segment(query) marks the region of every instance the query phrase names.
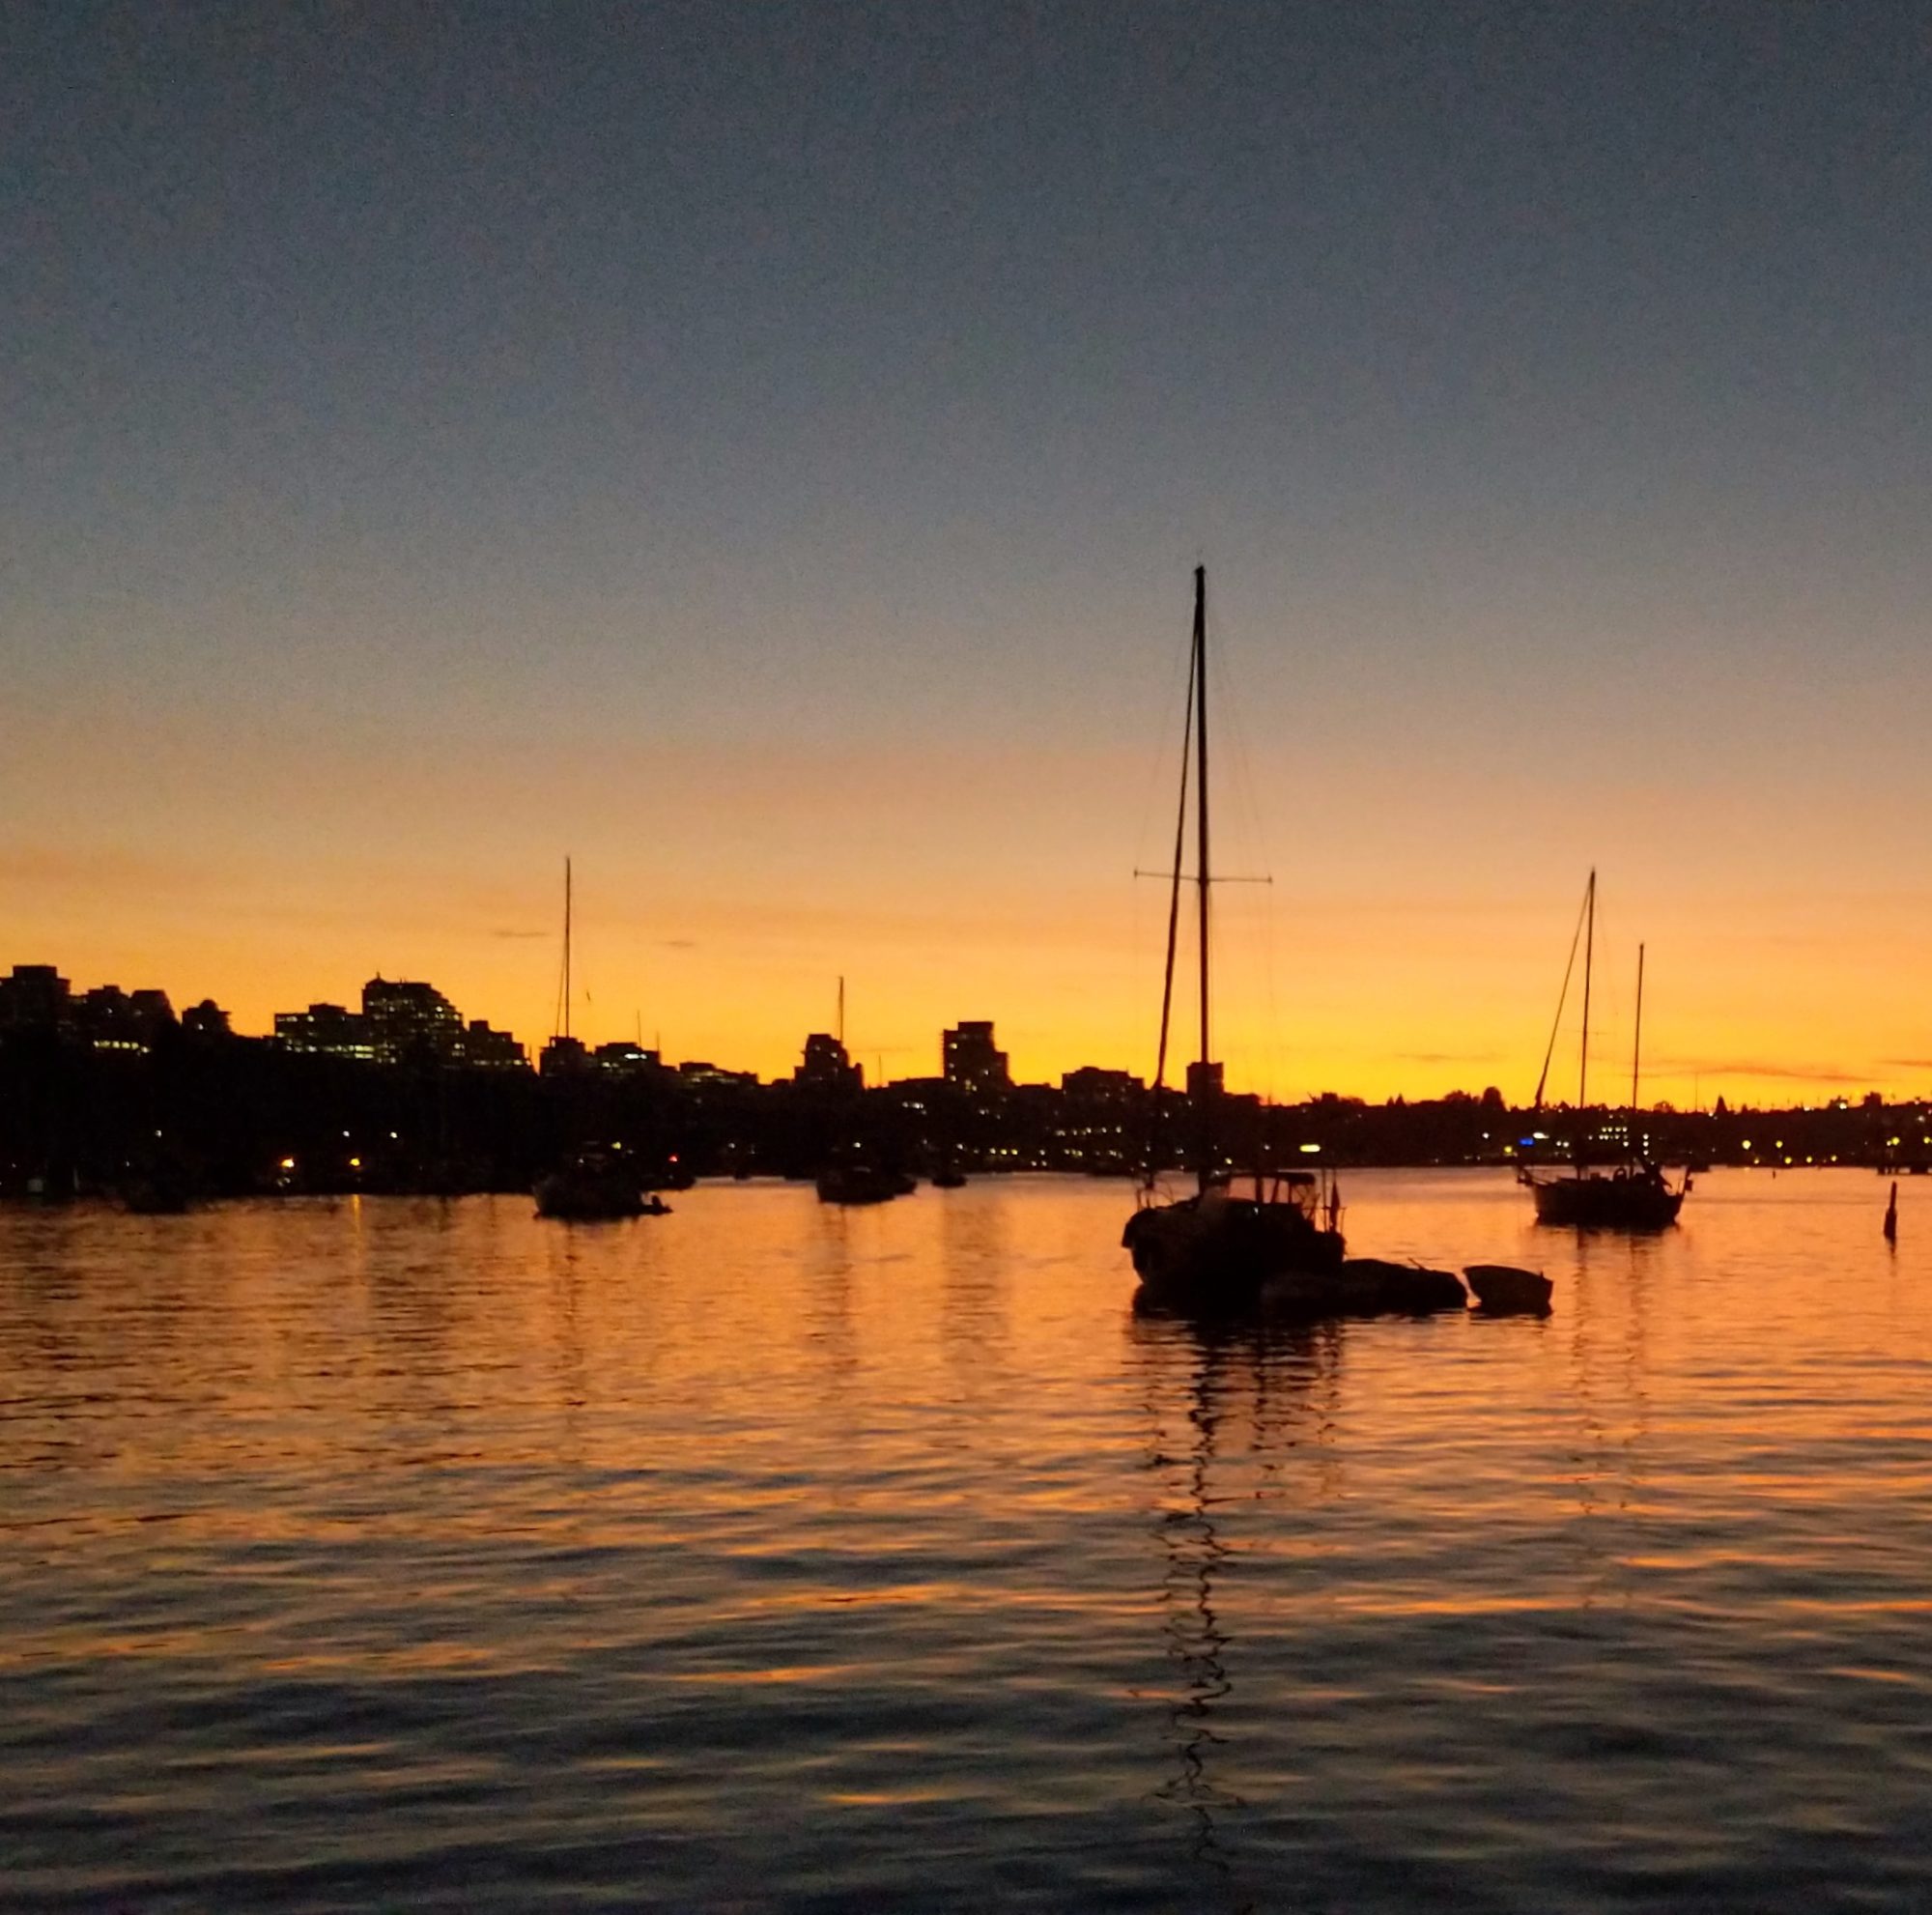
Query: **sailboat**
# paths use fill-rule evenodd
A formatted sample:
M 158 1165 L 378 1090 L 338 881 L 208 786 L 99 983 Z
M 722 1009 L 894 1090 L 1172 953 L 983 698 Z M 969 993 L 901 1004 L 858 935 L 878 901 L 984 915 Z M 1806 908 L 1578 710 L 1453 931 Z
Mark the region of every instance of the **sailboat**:
M 1674 1223 L 1690 1186 L 1689 1177 L 1673 1190 L 1661 1168 L 1641 1157 L 1636 1137 L 1644 963 L 1644 946 L 1638 948 L 1636 1001 L 1626 1162 L 1612 1172 L 1593 1172 L 1587 1168 L 1586 1128 L 1589 1016 L 1593 965 L 1596 872 L 1592 868 L 1586 886 L 1581 930 L 1584 943 L 1583 1010 L 1579 1053 L 1578 1129 L 1573 1141 L 1574 1175 L 1540 1178 L 1526 1171 L 1521 1179 L 1532 1190 L 1539 1224 L 1643 1231 L 1665 1229 Z M 1540 1107 L 1549 1064 L 1547 1054 L 1544 1077 L 1539 1083 L 1535 1102 Z M 1569 979 L 1568 970 L 1556 1015 L 1559 1025 Z
M 815 1189 L 820 1202 L 847 1206 L 879 1205 L 911 1193 L 916 1187 L 916 1180 L 875 1158 L 856 1138 L 835 1149 L 815 1176 Z M 855 1094 L 861 1083 L 856 1068 L 849 1064 L 845 1043 L 845 978 L 841 975 L 838 982 L 838 1006 L 835 1029 L 836 1056 L 842 1085 Z
M 532 1188 L 538 1216 L 570 1221 L 599 1221 L 663 1214 L 668 1209 L 655 1193 L 646 1199 L 638 1171 L 614 1150 L 587 1147 L 579 1150 L 554 1169 L 537 1179 Z M 560 1064 L 567 1070 L 574 1060 L 581 1065 L 583 1052 L 571 1037 L 572 863 L 566 857 L 564 876 L 564 922 L 558 1024 L 554 1044 Z
M 1219 1162 L 1213 1125 L 1221 1069 L 1210 1062 L 1210 850 L 1205 567 L 1197 565 L 1179 813 L 1172 872 L 1161 1019 L 1152 1106 L 1158 1126 L 1172 1013 L 1192 757 L 1198 932 L 1199 1059 L 1188 1074 L 1195 1118 L 1193 1195 L 1162 1202 L 1155 1188 L 1161 1152 L 1151 1140 L 1140 1201 L 1122 1237 L 1140 1281 L 1135 1308 L 1213 1315 L 1250 1310 L 1264 1303 L 1289 1314 L 1303 1306 L 1313 1314 L 1331 1309 L 1345 1250 L 1339 1192 L 1327 1173 L 1254 1171 L 1252 1193 L 1237 1193 Z

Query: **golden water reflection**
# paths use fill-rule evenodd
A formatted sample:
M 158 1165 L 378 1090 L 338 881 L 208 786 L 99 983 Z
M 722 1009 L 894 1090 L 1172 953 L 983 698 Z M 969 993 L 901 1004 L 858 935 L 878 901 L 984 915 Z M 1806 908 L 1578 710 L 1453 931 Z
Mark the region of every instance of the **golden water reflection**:
M 536 1222 L 520 1199 L 262 1204 L 153 1220 L 84 1210 L 0 1215 L 0 1752 L 24 1784 L 0 1831 L 22 1856 L 22 1905 L 85 1895 L 143 1854 L 168 1893 L 215 1898 L 244 1866 L 257 1901 L 301 1902 L 293 1858 L 323 1843 L 337 1888 L 377 1866 L 258 1775 L 296 1766 L 338 1815 L 427 1803 L 421 1850 L 386 1856 L 385 1894 L 482 1844 L 497 1859 L 473 1905 L 520 1906 L 522 1862 L 581 1832 L 580 1886 L 646 1840 L 669 1901 L 719 1900 L 739 1852 L 831 1898 L 902 1890 L 924 1841 L 954 1858 L 936 1901 L 975 1906 L 1010 1889 L 1263 1906 L 1288 1863 L 1310 1896 L 1394 1905 L 1511 1872 L 1522 1905 L 1563 1907 L 1573 1880 L 1662 1875 L 1758 1906 L 1812 1884 L 1791 1831 L 1839 1819 L 1835 1866 L 1875 1893 L 1893 1882 L 1922 1744 L 1932 1457 L 1923 1427 L 1932 1269 L 1907 1204 L 1895 1255 L 1878 1234 L 1884 1186 L 1846 1171 L 1772 1182 L 1734 1172 L 1703 1179 L 1679 1231 L 1642 1242 L 1538 1232 L 1507 1180 L 1463 1172 L 1364 1175 L 1350 1192 L 1355 1246 L 1375 1255 L 1540 1263 L 1558 1287 L 1549 1320 L 1428 1320 L 1212 1334 L 1129 1315 L 1115 1185 L 1011 1179 L 849 1214 L 776 1184 L 695 1189 L 665 1218 L 582 1229 Z M 123 1804 L 150 1770 L 160 1793 L 83 1862 L 59 1833 L 73 1803 Z M 195 1820 L 218 1801 L 230 1841 L 217 1850 Z

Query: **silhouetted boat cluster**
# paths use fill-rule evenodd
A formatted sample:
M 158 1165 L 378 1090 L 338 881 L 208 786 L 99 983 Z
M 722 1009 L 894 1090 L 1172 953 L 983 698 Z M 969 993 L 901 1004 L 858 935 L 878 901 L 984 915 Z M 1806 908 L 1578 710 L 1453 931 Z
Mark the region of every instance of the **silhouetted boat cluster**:
M 1209 752 L 1205 567 L 1196 566 L 1179 809 L 1171 868 L 1166 951 L 1152 1109 L 1159 1120 L 1171 1030 L 1182 887 L 1191 881 L 1197 921 L 1199 1040 L 1189 1086 L 1195 1121 L 1193 1194 L 1165 1202 L 1156 1193 L 1159 1139 L 1150 1139 L 1142 1200 L 1122 1234 L 1139 1281 L 1136 1309 L 1216 1315 L 1252 1311 L 1297 1318 L 1466 1307 L 1469 1294 L 1455 1274 L 1346 1257 L 1340 1192 L 1331 1171 L 1254 1172 L 1251 1192 L 1237 1189 L 1218 1160 L 1212 1125 L 1221 1071 L 1211 1060 Z M 1545 1181 L 1523 1172 L 1533 1190 L 1539 1222 L 1633 1230 L 1662 1228 L 1674 1221 L 1689 1184 L 1670 1189 L 1660 1170 L 1634 1154 L 1637 1067 L 1634 1056 L 1629 1162 L 1608 1175 L 1588 1172 L 1580 1138 L 1574 1177 Z M 1479 1308 L 1496 1312 L 1548 1308 L 1548 1284 L 1540 1274 L 1498 1266 L 1474 1266 L 1471 1280 Z M 1587 1028 L 1594 935 L 1595 872 L 1586 890 L 1583 1078 L 1587 1085 Z M 1195 871 L 1182 873 L 1192 804 Z M 1641 1027 L 1642 951 L 1638 950 L 1638 1044 Z

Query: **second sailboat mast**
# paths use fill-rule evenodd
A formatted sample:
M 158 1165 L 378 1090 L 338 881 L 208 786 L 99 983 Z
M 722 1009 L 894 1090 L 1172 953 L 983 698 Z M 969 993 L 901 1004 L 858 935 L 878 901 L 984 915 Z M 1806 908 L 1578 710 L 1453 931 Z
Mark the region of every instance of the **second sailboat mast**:
M 1194 1089 L 1199 1100 L 1198 1120 L 1199 1154 L 1197 1171 L 1199 1186 L 1205 1192 L 1213 1167 L 1213 1103 L 1208 1068 L 1210 1053 L 1209 979 L 1209 894 L 1210 890 L 1205 591 L 1205 565 L 1196 567 L 1193 641 L 1197 792 L 1197 873 L 1199 965 L 1199 1070 Z
M 1597 872 L 1591 868 L 1586 893 L 1585 967 L 1583 985 L 1582 1021 L 1579 1050 L 1578 1126 L 1577 1149 L 1577 1175 L 1582 1176 L 1587 1155 L 1587 1065 L 1593 961 L 1594 929 Z
M 1637 1147 L 1637 1119 L 1640 1065 L 1645 945 L 1640 941 L 1638 951 L 1634 1029 L 1633 1051 L 1632 1082 L 1628 1145 L 1629 1154 L 1634 1159 L 1639 1155 Z
M 1197 831 L 1197 874 L 1199 944 L 1199 1050 L 1204 1081 L 1210 1054 L 1209 995 L 1209 841 L 1205 596 L 1205 566 L 1197 566 L 1195 576 L 1194 632 L 1196 708 Z

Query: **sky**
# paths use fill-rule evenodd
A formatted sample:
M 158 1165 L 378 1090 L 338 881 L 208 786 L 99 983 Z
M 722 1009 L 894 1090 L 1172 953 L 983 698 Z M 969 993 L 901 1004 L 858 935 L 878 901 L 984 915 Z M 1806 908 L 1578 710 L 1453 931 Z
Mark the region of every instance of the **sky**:
M 847 990 L 846 1037 L 870 1073 L 932 1072 L 943 1024 L 991 1016 L 1021 1076 L 1152 1064 L 1164 917 L 1175 800 L 1192 566 L 1208 566 L 1219 866 L 1271 882 L 1217 890 L 1216 1044 L 1233 1085 L 1285 1098 L 1534 1087 L 1586 872 L 1600 871 L 1596 1055 L 1628 1060 L 1637 942 L 1645 943 L 1644 1093 L 1683 1103 L 1932 1093 L 1932 891 L 1924 871 L 1932 365 L 1932 22 L 1918 6 L 1388 4 L 736 5 L 16 7 L 0 14 L 0 959 L 223 1003 L 243 1031 L 380 974 L 422 978 L 534 1044 L 554 1021 L 564 856 L 577 865 L 578 1031 L 778 1074 Z

